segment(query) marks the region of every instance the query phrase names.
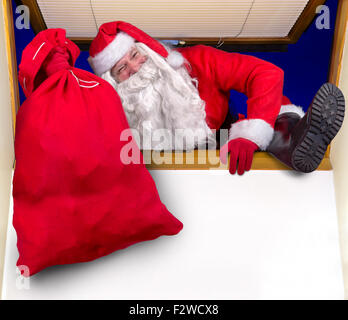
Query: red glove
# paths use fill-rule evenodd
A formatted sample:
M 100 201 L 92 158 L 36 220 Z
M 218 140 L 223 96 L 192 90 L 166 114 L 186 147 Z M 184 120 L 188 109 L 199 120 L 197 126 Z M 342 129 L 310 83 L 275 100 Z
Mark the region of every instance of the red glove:
M 229 170 L 230 174 L 235 174 L 237 167 L 237 161 L 238 163 L 238 174 L 241 175 L 246 171 L 249 171 L 251 167 L 254 153 L 259 147 L 253 142 L 249 140 L 242 138 L 237 138 L 230 141 L 221 147 L 220 152 L 220 159 L 223 164 L 227 164 L 227 154 L 230 153 L 230 159 Z

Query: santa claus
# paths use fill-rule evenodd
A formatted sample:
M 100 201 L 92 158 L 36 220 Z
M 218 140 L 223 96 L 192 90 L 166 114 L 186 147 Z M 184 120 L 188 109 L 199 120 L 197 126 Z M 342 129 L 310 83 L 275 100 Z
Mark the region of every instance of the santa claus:
M 214 131 L 221 128 L 229 112 L 228 103 L 230 90 L 235 90 L 247 95 L 247 117 L 231 124 L 228 136 L 228 141 L 220 150 L 221 161 L 226 164 L 228 152 L 230 155 L 229 172 L 241 174 L 250 170 L 254 152 L 258 150 L 267 151 L 292 169 L 303 172 L 310 172 L 316 169 L 322 160 L 328 146 L 339 130 L 343 122 L 345 106 L 344 97 L 340 90 L 332 84 L 326 83 L 319 89 L 306 113 L 298 106 L 293 105 L 288 98 L 283 95 L 283 70 L 268 62 L 252 56 L 235 53 L 230 53 L 211 47 L 202 45 L 180 48 L 169 48 L 133 25 L 122 21 L 115 21 L 101 25 L 98 34 L 91 44 L 89 62 L 95 73 L 110 83 L 119 94 L 131 128 L 138 131 L 141 138 L 139 142 L 141 148 L 166 149 L 205 147 L 206 143 L 215 139 Z M 145 137 L 148 133 L 153 138 L 145 143 Z M 187 139 L 187 129 L 194 139 Z M 164 139 L 158 139 L 159 129 L 161 134 Z M 186 137 L 184 145 L 182 136 Z

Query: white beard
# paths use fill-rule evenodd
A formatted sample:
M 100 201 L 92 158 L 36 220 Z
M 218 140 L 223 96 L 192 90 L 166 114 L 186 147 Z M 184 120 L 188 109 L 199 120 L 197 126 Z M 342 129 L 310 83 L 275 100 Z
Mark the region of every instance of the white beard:
M 193 79 L 189 75 L 185 67 L 175 70 L 168 65 L 168 67 L 161 62 L 162 67 L 157 65 L 149 56 L 146 61 L 142 66 L 139 71 L 126 80 L 120 83 L 112 82 L 120 97 L 131 129 L 140 149 L 167 150 L 191 150 L 196 147 L 206 148 L 206 143 L 211 147 L 216 141 L 215 134 L 211 131 L 206 122 L 205 103 L 199 96 L 198 90 L 193 83 Z

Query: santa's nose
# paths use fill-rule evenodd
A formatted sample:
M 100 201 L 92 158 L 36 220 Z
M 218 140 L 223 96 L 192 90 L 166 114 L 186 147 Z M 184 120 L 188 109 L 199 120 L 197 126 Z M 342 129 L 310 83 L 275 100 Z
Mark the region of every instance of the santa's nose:
M 137 72 L 138 72 L 142 65 L 146 60 L 146 57 L 141 57 L 143 58 L 139 59 L 136 61 L 129 63 L 129 70 L 131 75 L 132 75 Z

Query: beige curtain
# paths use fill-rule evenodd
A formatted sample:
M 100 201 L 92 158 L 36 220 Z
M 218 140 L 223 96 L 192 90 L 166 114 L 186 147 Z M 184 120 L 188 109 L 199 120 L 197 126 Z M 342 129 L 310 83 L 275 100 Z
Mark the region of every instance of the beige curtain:
M 333 141 L 331 145 L 331 160 L 333 168 L 335 183 L 336 203 L 338 216 L 340 236 L 340 243 L 343 266 L 343 273 L 345 284 L 345 299 L 348 299 L 348 169 L 348 113 L 346 109 L 345 118 L 342 128 L 335 139 Z M 346 107 L 348 104 L 348 38 L 347 21 L 348 15 L 346 15 L 340 26 L 345 25 L 345 35 L 342 41 L 344 41 L 343 52 L 341 60 L 341 67 L 339 77 L 338 85 L 344 94 L 346 102 Z M 344 8 L 348 9 L 348 0 L 341 0 L 345 2 Z
M 3 0 L 0 5 L 0 89 L 0 289 L 2 289 L 2 284 L 4 260 L 8 219 L 10 195 L 13 163 L 14 159 L 14 155 L 12 113 L 12 102 L 9 67 L 7 51 L 8 49 L 8 40 L 7 15 L 7 9 L 8 2 Z

